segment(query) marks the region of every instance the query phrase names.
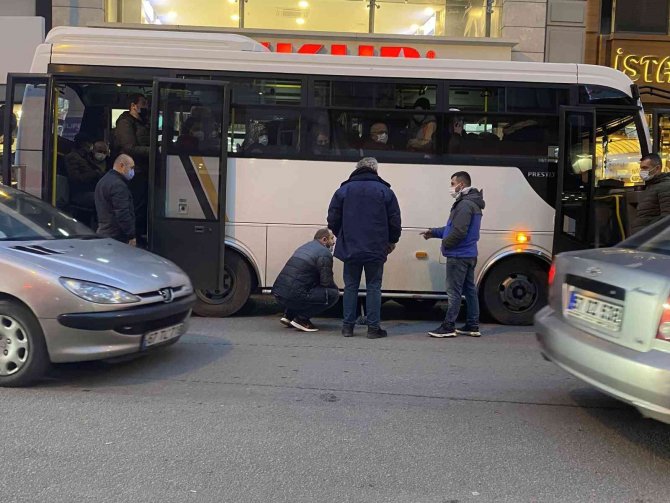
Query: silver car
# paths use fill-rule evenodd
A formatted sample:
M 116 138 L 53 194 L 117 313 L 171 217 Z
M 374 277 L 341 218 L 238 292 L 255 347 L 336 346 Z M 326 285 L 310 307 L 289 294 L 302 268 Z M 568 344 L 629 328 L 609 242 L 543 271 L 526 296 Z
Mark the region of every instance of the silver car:
M 70 362 L 110 358 L 144 351 L 176 342 L 185 331 L 195 299 L 191 282 L 185 273 L 172 263 L 151 253 L 108 239 L 100 238 L 88 228 L 45 203 L 28 194 L 0 185 L 0 386 L 19 386 L 28 384 L 42 376 L 51 362 Z
M 613 248 L 565 253 L 557 256 L 550 272 L 550 304 L 537 314 L 535 320 L 536 332 L 543 354 L 569 373 L 604 392 L 637 408 L 644 415 L 670 424 L 670 217 Z

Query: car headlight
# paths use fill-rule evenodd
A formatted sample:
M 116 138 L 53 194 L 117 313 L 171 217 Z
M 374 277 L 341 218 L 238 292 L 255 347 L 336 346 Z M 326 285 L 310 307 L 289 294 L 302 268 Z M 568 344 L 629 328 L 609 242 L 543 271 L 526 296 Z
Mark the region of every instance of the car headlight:
M 60 283 L 70 292 L 79 297 L 90 302 L 102 304 L 125 304 L 139 302 L 140 298 L 132 294 L 122 290 L 101 284 L 79 280 L 68 278 L 60 278 Z

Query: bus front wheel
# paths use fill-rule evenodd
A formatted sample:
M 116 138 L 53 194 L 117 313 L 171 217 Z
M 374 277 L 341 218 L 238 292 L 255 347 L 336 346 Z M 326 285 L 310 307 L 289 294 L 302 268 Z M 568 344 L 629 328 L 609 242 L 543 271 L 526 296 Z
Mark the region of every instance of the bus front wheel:
M 246 262 L 238 253 L 227 251 L 225 256 L 224 275 L 224 282 L 222 290 L 196 290 L 197 301 L 193 309 L 195 314 L 206 317 L 224 317 L 231 316 L 242 308 L 250 297 L 252 286 L 252 272 Z
M 505 260 L 496 265 L 486 276 L 480 290 L 480 303 L 489 316 L 499 323 L 507 325 L 531 325 L 536 312 L 547 303 L 547 282 L 548 266 L 545 266 L 536 259 L 521 257 L 514 257 Z

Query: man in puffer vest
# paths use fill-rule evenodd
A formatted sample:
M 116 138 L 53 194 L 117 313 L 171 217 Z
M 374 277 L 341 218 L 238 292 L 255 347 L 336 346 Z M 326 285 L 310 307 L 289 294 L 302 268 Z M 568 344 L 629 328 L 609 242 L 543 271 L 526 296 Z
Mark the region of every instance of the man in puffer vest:
M 445 227 L 433 228 L 421 233 L 425 239 L 434 238 L 442 239 L 441 252 L 447 258 L 446 271 L 446 290 L 448 298 L 448 306 L 444 322 L 437 328 L 429 332 L 429 336 L 439 338 L 454 337 L 460 334 L 476 337 L 480 336 L 479 325 L 479 305 L 474 275 L 478 255 L 477 244 L 480 237 L 480 228 L 485 204 L 482 192 L 471 186 L 471 176 L 466 172 L 456 172 L 451 179 L 450 194 L 455 200 Z M 463 294 L 467 305 L 467 318 L 465 327 L 456 330 L 455 326 Z

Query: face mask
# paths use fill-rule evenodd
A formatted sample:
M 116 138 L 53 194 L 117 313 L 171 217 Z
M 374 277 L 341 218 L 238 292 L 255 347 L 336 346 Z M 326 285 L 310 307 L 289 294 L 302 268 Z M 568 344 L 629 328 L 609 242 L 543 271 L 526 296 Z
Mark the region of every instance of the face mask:
M 375 141 L 379 143 L 386 144 L 388 140 L 388 134 L 386 133 L 376 134 L 376 139 Z
M 456 186 L 452 186 L 449 188 L 449 192 L 452 198 L 457 198 L 460 192 L 458 191 Z
M 100 162 L 104 161 L 106 159 L 107 155 L 104 153 L 96 152 L 94 155 L 95 159 Z
M 193 133 L 193 136 L 200 141 L 204 141 L 205 139 L 205 133 L 202 131 L 197 131 Z
M 260 144 L 264 146 L 267 146 L 268 144 L 268 137 L 267 135 L 263 135 L 259 137 L 258 142 Z
M 131 168 L 129 172 L 125 175 L 126 179 L 129 181 L 133 179 L 135 175 L 135 171 L 134 168 Z
M 640 177 L 643 181 L 647 181 L 651 178 L 649 170 L 641 170 L 640 173 Z

